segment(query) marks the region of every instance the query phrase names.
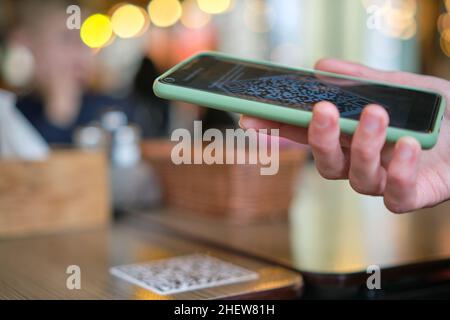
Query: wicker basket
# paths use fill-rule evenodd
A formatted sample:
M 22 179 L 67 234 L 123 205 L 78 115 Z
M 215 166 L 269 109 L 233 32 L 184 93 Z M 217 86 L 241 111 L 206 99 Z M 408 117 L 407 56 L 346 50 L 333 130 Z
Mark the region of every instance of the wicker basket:
M 276 175 L 264 176 L 260 174 L 261 165 L 220 165 L 216 164 L 210 165 L 203 164 L 199 165 L 192 164 L 178 165 L 173 164 L 170 158 L 172 148 L 174 144 L 169 141 L 149 141 L 143 144 L 143 154 L 156 171 L 163 185 L 165 203 L 169 206 L 184 210 L 189 212 L 217 216 L 226 216 L 235 222 L 242 222 L 275 216 L 285 215 L 288 211 L 294 191 L 294 185 L 297 180 L 299 170 L 306 157 L 306 152 L 302 149 L 290 147 L 286 148 L 280 148 L 279 171 Z
M 44 233 L 86 228 L 96 226 L 103 225 L 109 221 L 110 213 L 110 203 L 108 177 L 108 166 L 106 157 L 103 152 L 85 152 L 77 150 L 60 150 L 52 152 L 48 160 L 41 162 L 13 161 L 0 160 L 0 238 L 24 236 L 39 233 Z

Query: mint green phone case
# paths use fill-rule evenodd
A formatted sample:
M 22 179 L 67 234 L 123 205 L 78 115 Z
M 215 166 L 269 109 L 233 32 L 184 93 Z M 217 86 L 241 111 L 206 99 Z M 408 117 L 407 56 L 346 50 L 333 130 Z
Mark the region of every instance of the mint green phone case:
M 155 80 L 153 87 L 154 92 L 158 97 L 173 100 L 178 100 L 216 109 L 244 114 L 275 121 L 303 127 L 307 127 L 312 117 L 312 112 L 265 103 L 248 100 L 190 88 L 173 85 L 161 82 L 160 79 L 166 77 L 172 72 L 188 63 L 194 59 L 202 55 L 207 55 L 241 61 L 261 64 L 271 66 L 280 67 L 307 72 L 313 72 L 320 75 L 329 76 L 352 80 L 362 80 L 370 83 L 388 85 L 407 89 L 433 93 L 439 95 L 439 93 L 423 89 L 356 78 L 349 76 L 313 70 L 288 67 L 283 65 L 254 60 L 237 58 L 226 54 L 211 52 L 203 52 L 189 58 L 170 69 Z M 436 143 L 445 109 L 445 99 L 441 96 L 441 102 L 432 132 L 426 133 L 391 127 L 387 127 L 387 141 L 394 142 L 404 136 L 411 136 L 418 140 L 423 149 L 431 149 Z M 340 118 L 339 122 L 341 130 L 344 133 L 352 135 L 356 129 L 358 121 L 352 119 Z

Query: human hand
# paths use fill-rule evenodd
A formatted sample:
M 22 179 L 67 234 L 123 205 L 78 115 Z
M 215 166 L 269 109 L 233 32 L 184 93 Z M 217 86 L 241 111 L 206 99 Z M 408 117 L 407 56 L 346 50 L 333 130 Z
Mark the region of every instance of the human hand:
M 246 116 L 241 117 L 240 124 L 243 128 L 266 129 L 280 129 L 280 135 L 297 142 L 310 145 L 317 169 L 325 179 L 348 179 L 353 189 L 362 194 L 383 196 L 386 207 L 393 212 L 400 213 L 436 205 L 450 198 L 450 82 L 439 78 L 403 72 L 388 72 L 376 70 L 362 65 L 335 59 L 322 59 L 316 65 L 316 69 L 336 73 L 374 80 L 431 89 L 444 95 L 447 105 L 438 141 L 433 149 L 422 151 L 418 142 L 410 137 L 403 137 L 394 145 L 386 143 L 386 131 L 389 121 L 388 113 L 381 106 L 369 105 L 363 111 L 357 129 L 352 137 L 339 133 L 339 112 L 333 104 L 325 101 L 317 103 L 314 107 L 312 119 L 308 128 L 304 128 Z

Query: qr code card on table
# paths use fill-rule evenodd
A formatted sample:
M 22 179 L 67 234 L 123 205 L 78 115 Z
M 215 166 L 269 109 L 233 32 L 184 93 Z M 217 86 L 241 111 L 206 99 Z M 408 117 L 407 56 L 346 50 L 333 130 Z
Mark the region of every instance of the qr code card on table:
M 132 264 L 114 267 L 110 269 L 111 274 L 137 285 L 162 295 L 166 295 L 231 284 L 258 279 L 257 273 L 214 257 L 202 254 L 193 254 L 145 263 Z

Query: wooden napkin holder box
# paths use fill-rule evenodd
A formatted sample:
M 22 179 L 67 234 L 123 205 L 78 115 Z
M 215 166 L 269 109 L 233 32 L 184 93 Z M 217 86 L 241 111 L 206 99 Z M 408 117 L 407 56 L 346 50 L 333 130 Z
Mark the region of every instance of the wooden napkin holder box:
M 16 160 L 0 160 L 0 238 L 19 237 L 52 232 L 60 232 L 101 226 L 107 224 L 110 218 L 111 208 L 108 175 L 108 163 L 106 155 L 103 151 L 85 151 L 74 149 L 53 150 L 47 160 L 36 162 Z

